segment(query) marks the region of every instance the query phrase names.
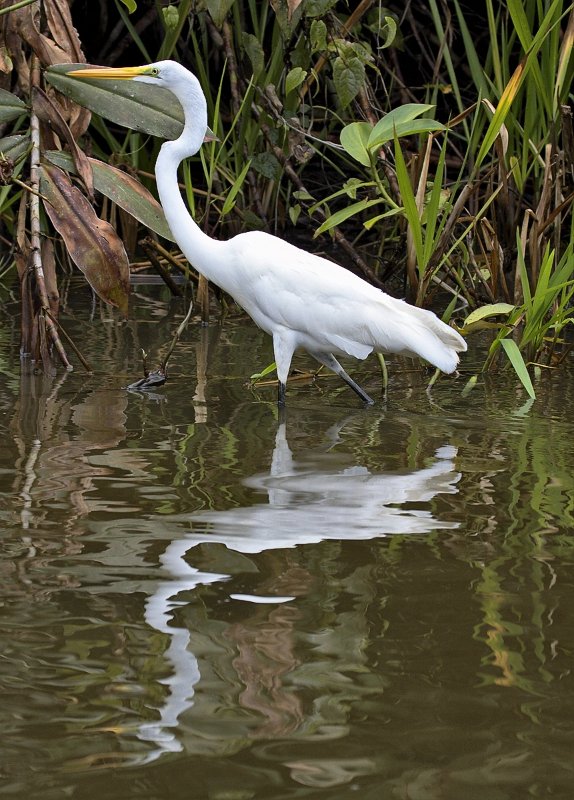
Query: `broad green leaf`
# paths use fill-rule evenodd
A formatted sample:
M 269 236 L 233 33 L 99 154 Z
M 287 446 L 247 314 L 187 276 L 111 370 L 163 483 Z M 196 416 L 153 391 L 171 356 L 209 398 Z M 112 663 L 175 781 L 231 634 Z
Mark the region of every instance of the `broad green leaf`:
M 464 322 L 464 327 L 466 328 L 475 323 L 496 315 L 507 315 L 516 309 L 516 306 L 508 303 L 500 302 L 499 303 L 489 304 L 476 309 L 467 316 Z
M 2 89 L 0 89 L 0 123 L 5 123 L 17 118 L 28 111 L 27 105 L 18 97 L 12 93 Z
M 414 135 L 422 133 L 428 133 L 440 130 L 445 130 L 445 126 L 437 121 L 428 119 L 417 119 L 411 121 L 398 123 L 395 128 L 391 133 L 390 137 L 386 137 L 386 130 L 383 136 L 376 138 L 371 135 L 369 142 L 369 150 L 376 151 L 385 143 L 392 140 L 395 133 L 398 138 Z
M 333 65 L 333 78 L 336 91 L 342 107 L 348 106 L 355 97 L 363 85 L 365 80 L 365 67 L 363 61 L 359 58 L 356 56 L 344 59 L 340 57 L 335 58 Z
M 410 122 L 418 117 L 434 108 L 434 105 L 426 104 L 407 103 L 392 110 L 376 123 L 371 132 L 368 144 L 371 148 L 376 140 L 382 142 L 392 140 L 394 134 L 394 130 L 404 123 Z
M 51 221 L 64 240 L 70 257 L 82 272 L 96 293 L 106 302 L 118 308 L 127 315 L 129 291 L 129 263 L 125 249 L 116 232 L 110 224 L 98 218 L 91 205 L 79 189 L 72 184 L 68 175 L 57 167 L 44 162 L 41 166 L 40 190 L 44 199 L 44 208 Z
M 137 5 L 135 1 L 136 0 L 121 0 L 121 2 L 125 5 L 127 9 L 130 14 L 137 10 Z
M 151 230 L 170 241 L 175 241 L 167 223 L 161 206 L 142 184 L 129 174 L 117 168 L 96 159 L 88 158 L 93 171 L 94 188 L 137 219 L 141 223 Z M 70 155 L 61 151 L 47 151 L 45 155 L 51 163 L 62 168 L 68 172 L 75 172 L 74 164 Z
M 287 95 L 301 85 L 307 76 L 307 72 L 300 67 L 295 67 L 289 71 L 285 79 L 285 92 Z
M 265 63 L 265 54 L 259 39 L 251 33 L 243 32 L 242 35 L 242 44 L 244 49 L 248 56 L 252 66 L 254 76 L 257 77 L 263 70 Z
M 314 19 L 311 24 L 309 35 L 312 53 L 325 51 L 327 48 L 327 28 L 325 22 L 321 19 Z
M 78 64 L 62 64 L 49 67 L 45 72 L 46 79 L 59 91 L 76 102 L 105 118 L 125 127 L 163 138 L 170 139 L 178 138 L 183 129 L 183 110 L 174 95 L 166 89 L 132 80 L 81 80 L 70 77 L 68 73 L 92 65 Z
M 336 212 L 326 219 L 314 233 L 314 238 L 331 229 L 339 225 L 352 216 L 372 206 L 383 202 L 383 198 L 378 198 L 369 200 L 365 199 L 352 204 Z
M 372 130 L 372 126 L 366 122 L 353 122 L 343 128 L 340 135 L 340 142 L 346 152 L 362 165 L 367 167 L 371 166 L 371 159 L 367 145 Z
M 503 338 L 501 343 L 518 377 L 531 398 L 535 399 L 535 393 L 533 385 L 522 355 L 515 341 L 508 338 Z
M 229 11 L 236 0 L 205 0 L 205 5 L 217 28 L 221 28 Z

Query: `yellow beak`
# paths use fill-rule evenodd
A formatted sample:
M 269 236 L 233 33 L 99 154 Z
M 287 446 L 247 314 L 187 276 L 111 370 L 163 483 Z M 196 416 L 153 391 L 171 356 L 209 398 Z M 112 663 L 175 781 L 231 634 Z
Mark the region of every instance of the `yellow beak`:
M 137 67 L 105 68 L 107 67 L 82 69 L 71 71 L 67 74 L 73 78 L 87 79 L 112 79 L 117 80 L 132 79 L 140 75 L 144 75 L 149 71 L 149 67 L 145 66 Z

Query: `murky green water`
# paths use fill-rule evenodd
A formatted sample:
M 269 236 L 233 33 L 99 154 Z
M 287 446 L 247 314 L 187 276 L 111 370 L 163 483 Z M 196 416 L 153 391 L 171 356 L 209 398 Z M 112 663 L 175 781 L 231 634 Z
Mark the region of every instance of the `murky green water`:
M 246 389 L 244 378 L 272 360 L 269 341 L 245 320 L 188 330 L 173 359 L 170 380 L 154 397 L 128 393 L 123 387 L 140 376 L 140 346 L 155 355 L 181 319 L 181 305 L 159 303 L 149 293 L 133 300 L 140 318 L 125 324 L 98 307 L 93 319 L 78 311 L 65 323 L 96 368 L 95 375 L 19 376 L 17 323 L 4 316 L 0 330 L 0 429 L 1 588 L 0 593 L 0 798 L 247 800 L 251 798 L 406 798 L 410 800 L 572 797 L 574 783 L 574 498 L 573 375 L 546 376 L 532 405 L 512 380 L 500 379 L 461 398 L 465 378 L 440 381 L 430 401 L 424 391 L 424 375 L 403 361 L 392 362 L 389 401 L 363 410 L 352 393 L 328 377 L 289 390 L 286 420 L 278 421 L 273 388 Z M 352 368 L 367 390 L 377 391 L 376 361 Z

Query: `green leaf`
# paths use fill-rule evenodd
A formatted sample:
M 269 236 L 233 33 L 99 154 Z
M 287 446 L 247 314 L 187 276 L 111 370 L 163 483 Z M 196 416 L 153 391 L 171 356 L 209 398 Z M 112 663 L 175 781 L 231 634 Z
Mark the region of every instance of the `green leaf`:
M 396 38 L 397 32 L 397 23 L 393 16 L 385 15 L 379 30 L 379 36 L 383 37 L 382 43 L 378 44 L 378 49 L 385 49 L 392 45 Z
M 427 130 L 441 129 L 445 127 L 434 120 L 419 120 L 415 125 L 415 120 L 423 114 L 434 108 L 434 105 L 409 103 L 392 110 L 381 119 L 377 123 L 372 130 L 367 146 L 372 149 L 379 147 L 386 142 L 392 140 L 395 130 L 398 137 Z
M 327 49 L 327 27 L 325 23 L 322 19 L 314 19 L 311 24 L 309 38 L 310 36 L 311 51 L 312 53 L 324 51 Z
M 307 76 L 307 72 L 300 67 L 295 67 L 287 73 L 285 81 L 285 93 L 287 95 L 301 85 Z
M 465 329 L 472 325 L 485 319 L 486 318 L 497 315 L 508 315 L 516 309 L 516 306 L 508 303 L 500 302 L 499 303 L 489 304 L 476 309 L 467 316 L 464 322 Z
M 19 161 L 29 150 L 31 145 L 29 133 L 25 134 L 16 134 L 4 137 L 0 141 L 0 156 L 15 163 Z
M 121 0 L 121 2 L 125 5 L 127 9 L 130 14 L 137 10 L 137 5 L 135 1 L 136 0 Z
M 423 235 L 421 222 L 410 178 L 398 138 L 395 135 L 394 142 L 395 162 L 397 179 L 404 208 L 404 212 L 413 238 L 419 272 L 422 273 L 425 267 L 424 259 Z
M 363 122 L 353 122 L 342 129 L 340 136 L 340 142 L 346 152 L 362 165 L 367 167 L 371 166 L 371 159 L 367 145 L 373 127 L 369 123 Z
M 260 152 L 251 160 L 251 165 L 253 169 L 264 177 L 273 180 L 279 179 L 281 177 L 282 171 L 281 165 L 275 155 L 269 152 Z
M 0 89 L 0 123 L 5 123 L 17 118 L 28 111 L 28 107 L 22 100 L 12 93 L 2 89 Z
M 437 121 L 428 119 L 415 120 L 398 124 L 394 130 L 394 134 L 396 134 L 397 138 L 401 138 L 422 133 L 427 133 L 441 130 L 445 130 L 445 126 Z M 387 138 L 385 130 L 384 135 L 377 139 L 371 136 L 369 144 L 369 149 L 373 151 L 377 150 L 385 143 L 392 140 L 393 136 L 393 132 L 391 132 L 391 136 Z
M 242 186 L 248 171 L 251 165 L 251 161 L 247 161 L 234 183 L 226 197 L 221 213 L 222 217 L 229 213 L 232 209 L 235 203 L 235 199 Z
M 353 203 L 345 208 L 341 209 L 328 217 L 314 233 L 314 238 L 331 229 L 339 225 L 352 216 L 372 206 L 383 202 L 383 198 L 375 198 L 377 199 L 366 200 L 366 199 Z
M 535 393 L 530 376 L 522 355 L 515 341 L 508 338 L 503 338 L 501 343 L 519 379 L 531 398 L 535 399 Z
M 355 97 L 364 84 L 365 78 L 365 67 L 363 61 L 356 56 L 344 59 L 339 56 L 333 61 L 333 78 L 336 90 L 342 107 L 348 106 Z
M 254 77 L 256 77 L 261 73 L 264 68 L 265 62 L 265 57 L 263 48 L 258 38 L 250 33 L 242 32 L 242 44 L 245 51 L 251 62 Z
M 217 28 L 221 28 L 229 11 L 236 0 L 205 0 L 205 5 Z
M 276 362 L 274 361 L 266 367 L 259 373 L 255 373 L 250 376 L 250 380 L 255 381 L 259 380 L 264 377 L 276 370 Z
M 142 184 L 129 174 L 117 168 L 96 159 L 88 158 L 93 171 L 94 188 L 137 219 L 141 223 L 151 230 L 170 241 L 175 241 L 166 220 L 161 206 Z M 48 151 L 44 154 L 50 162 L 69 172 L 75 173 L 74 163 L 70 155 L 61 151 Z
M 49 67 L 45 72 L 46 79 L 59 91 L 76 102 L 105 118 L 122 126 L 166 139 L 178 138 L 183 129 L 183 110 L 174 95 L 164 88 L 129 80 L 80 80 L 70 77 L 68 73 L 91 65 L 79 64 L 61 64 Z

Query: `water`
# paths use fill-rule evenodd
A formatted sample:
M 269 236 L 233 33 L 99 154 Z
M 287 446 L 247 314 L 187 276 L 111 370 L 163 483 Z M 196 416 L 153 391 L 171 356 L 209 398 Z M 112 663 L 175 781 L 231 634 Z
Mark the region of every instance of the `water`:
M 168 383 L 153 396 L 129 393 L 123 387 L 140 376 L 140 346 L 157 356 L 181 319 L 182 307 L 139 290 L 137 318 L 125 324 L 105 309 L 71 311 L 65 323 L 94 367 L 94 374 L 20 375 L 16 323 L 5 316 L 0 333 L 0 425 L 4 444 L 0 451 L 0 605 L 0 726 L 0 798 L 247 800 L 251 798 L 405 798 L 409 800 L 571 797 L 574 780 L 573 606 L 574 602 L 572 373 L 545 374 L 533 404 L 509 376 L 498 377 L 461 396 L 466 378 L 441 380 L 429 399 L 424 390 L 426 375 L 404 360 L 390 360 L 390 397 L 373 408 L 363 409 L 353 393 L 328 376 L 289 389 L 286 419 L 278 420 L 274 388 L 249 389 L 244 379 L 273 360 L 268 339 L 242 318 L 208 328 L 190 327 L 174 354 Z M 377 394 L 376 361 L 351 368 L 368 392 Z M 480 360 L 480 350 L 465 360 L 469 368 Z

